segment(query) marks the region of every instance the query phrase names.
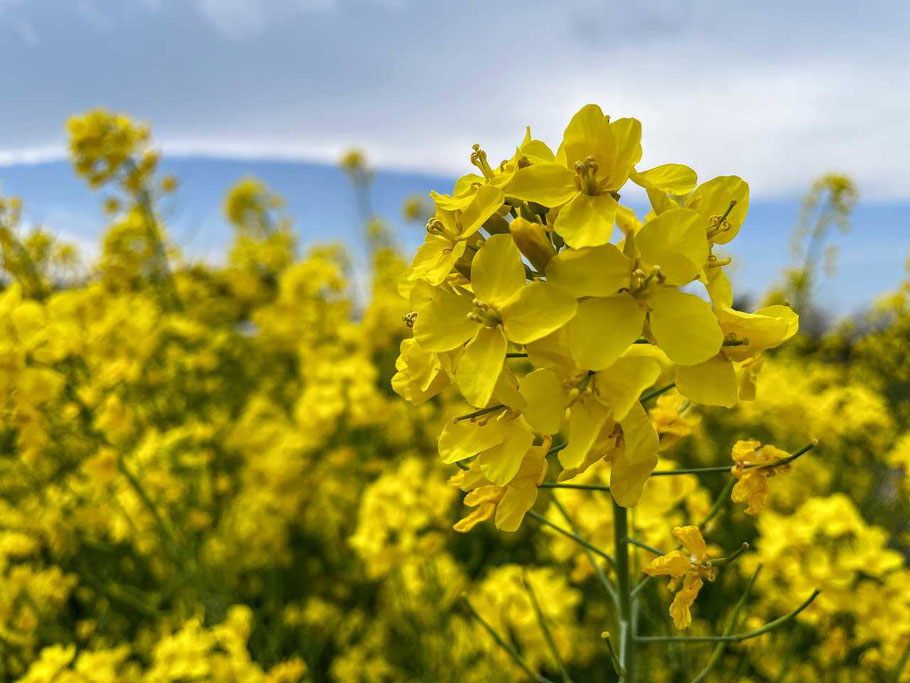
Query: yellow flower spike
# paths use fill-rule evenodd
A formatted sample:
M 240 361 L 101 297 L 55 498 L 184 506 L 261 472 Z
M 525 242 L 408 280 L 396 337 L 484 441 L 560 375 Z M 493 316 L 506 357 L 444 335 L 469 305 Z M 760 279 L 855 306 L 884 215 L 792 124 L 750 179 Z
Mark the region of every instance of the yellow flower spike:
M 709 253 L 708 241 L 705 234 L 702 215 L 690 209 L 678 208 L 669 210 L 646 222 L 634 239 L 644 262 L 651 266 L 659 266 L 662 278 L 669 285 L 683 285 L 693 281 L 703 269 L 708 259 Z
M 735 238 L 742 226 L 748 211 L 749 203 L 749 188 L 747 183 L 737 176 L 721 176 L 708 181 L 698 186 L 686 200 L 685 206 L 699 212 L 705 219 L 706 234 L 709 229 L 715 229 L 717 233 L 710 238 L 712 242 L 718 244 L 727 244 Z M 712 226 L 712 220 L 718 219 L 728 211 L 731 202 L 735 202 L 734 208 L 730 211 L 722 225 Z
M 648 295 L 650 330 L 658 344 L 666 353 L 672 361 L 680 365 L 693 365 L 706 361 L 719 351 L 724 340 L 723 333 L 709 304 L 695 295 L 684 293 L 672 288 L 658 287 Z
M 568 340 L 572 358 L 579 367 L 594 370 L 601 370 L 612 365 L 641 334 L 645 316 L 645 312 L 634 297 L 627 293 L 620 293 L 609 297 L 588 299 L 579 303 L 577 314 L 568 327 Z

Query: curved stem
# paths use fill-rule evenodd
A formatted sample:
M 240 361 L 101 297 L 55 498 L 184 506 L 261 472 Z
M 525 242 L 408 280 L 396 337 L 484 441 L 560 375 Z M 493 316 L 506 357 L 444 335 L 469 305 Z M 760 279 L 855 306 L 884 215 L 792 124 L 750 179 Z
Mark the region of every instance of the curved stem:
M 614 499 L 613 506 L 614 517 L 613 522 L 616 561 L 614 567 L 616 576 L 617 590 L 619 601 L 619 654 L 620 664 L 625 673 L 619 677 L 620 683 L 634 683 L 635 677 L 635 639 L 630 580 L 630 571 L 628 545 L 628 523 L 627 510 L 619 505 Z
M 687 637 L 657 636 L 637 637 L 637 642 L 677 642 L 693 644 L 711 642 L 739 642 L 763 635 L 791 621 L 814 601 L 821 591 L 817 588 L 802 604 L 792 611 L 785 615 L 768 623 L 761 627 L 747 632 L 732 635 L 714 636 L 695 636 Z

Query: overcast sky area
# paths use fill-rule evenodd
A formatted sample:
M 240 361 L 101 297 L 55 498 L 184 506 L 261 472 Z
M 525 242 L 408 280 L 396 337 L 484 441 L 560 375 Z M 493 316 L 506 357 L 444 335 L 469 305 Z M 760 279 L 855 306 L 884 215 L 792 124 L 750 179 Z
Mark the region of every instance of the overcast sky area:
M 409 0 L 0 0 L 0 93 L 0 150 L 7 161 L 61 151 L 63 119 L 71 112 L 101 104 L 134 113 L 153 121 L 157 138 L 167 151 L 331 159 L 354 141 L 366 147 L 380 165 L 458 173 L 465 168 L 469 145 L 479 140 L 495 158 L 508 155 L 528 123 L 539 137 L 556 141 L 569 116 L 583 103 L 595 101 L 615 117 L 633 115 L 644 122 L 645 164 L 684 160 L 706 177 L 734 171 L 746 177 L 757 194 L 802 191 L 814 175 L 835 168 L 854 175 L 866 197 L 910 198 L 910 167 L 902 150 L 910 150 L 910 3 L 818 1 L 767 3 L 653 0 L 637 2 L 500 0 L 441 2 Z
M 678 160 L 695 168 L 702 179 L 734 172 L 749 181 L 756 200 L 794 200 L 824 171 L 841 170 L 857 180 L 864 202 L 900 205 L 910 201 L 910 40 L 910 3 L 898 0 L 860 4 L 838 0 L 765 3 L 653 0 L 635 2 L 504 0 L 441 2 L 410 0 L 0 0 L 0 164 L 8 166 L 63 157 L 63 123 L 69 114 L 102 104 L 152 122 L 155 140 L 167 154 L 335 162 L 343 149 L 361 145 L 377 166 L 448 178 L 467 171 L 471 143 L 480 142 L 495 160 L 510 156 L 526 125 L 555 147 L 570 116 L 583 104 L 594 101 L 614 117 L 634 116 L 643 122 L 644 167 Z M 893 262 L 903 261 L 908 242 L 905 238 L 898 249 L 888 245 Z

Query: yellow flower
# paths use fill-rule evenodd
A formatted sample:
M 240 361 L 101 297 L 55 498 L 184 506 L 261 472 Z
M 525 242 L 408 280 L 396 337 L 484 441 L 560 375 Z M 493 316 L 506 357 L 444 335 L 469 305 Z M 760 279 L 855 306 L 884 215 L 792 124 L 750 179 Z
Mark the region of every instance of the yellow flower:
M 790 454 L 770 445 L 762 446 L 761 442 L 753 440 L 742 440 L 735 443 L 732 449 L 732 457 L 735 463 L 731 471 L 734 477 L 738 480 L 731 493 L 731 498 L 734 503 L 748 502 L 745 514 L 756 515 L 763 509 L 768 491 L 767 480 L 779 473 L 790 472 L 791 464 L 773 465 L 787 458 Z
M 488 519 L 495 514 L 495 526 L 504 531 L 514 532 L 518 529 L 526 513 L 536 502 L 539 484 L 544 480 L 548 468 L 546 454 L 552 441 L 547 437 L 541 445 L 530 448 L 525 455 L 518 470 L 512 479 L 502 487 L 492 484 L 485 476 L 479 460 L 475 460 L 469 470 L 460 472 L 452 477 L 450 481 L 468 494 L 464 499 L 464 504 L 475 509 L 452 527 L 458 532 L 467 532 L 479 523 Z
M 421 279 L 433 285 L 439 285 L 446 279 L 458 260 L 464 255 L 469 243 L 479 241 L 477 233 L 486 221 L 502 206 L 504 199 L 502 191 L 495 187 L 487 185 L 480 188 L 470 197 L 470 201 L 462 207 L 451 209 L 437 208 L 436 214 L 427 224 L 427 238 L 415 255 L 409 275 L 409 279 Z
M 540 339 L 565 324 L 575 314 L 576 300 L 565 290 L 552 284 L 537 282 L 525 285 L 526 276 L 519 251 L 510 235 L 493 235 L 484 244 L 475 257 L 471 267 L 472 285 L 475 295 L 441 292 L 419 312 L 414 328 L 417 343 L 426 350 L 439 353 L 456 349 L 467 343 L 455 370 L 455 381 L 465 397 L 472 405 L 482 407 L 488 403 L 501 371 L 509 341 L 524 344 Z
M 677 629 L 686 629 L 691 623 L 691 608 L 703 584 L 703 580 L 714 581 L 717 570 L 711 565 L 705 541 L 697 526 L 674 527 L 673 531 L 684 550 L 675 550 L 655 558 L 643 571 L 650 576 L 666 575 L 671 578 L 670 589 L 674 590 L 682 578 L 682 584 L 670 606 L 670 614 Z
M 565 130 L 562 144 L 553 162 L 542 161 L 518 170 L 504 189 L 507 196 L 553 208 L 561 207 L 553 227 L 569 246 L 575 249 L 606 244 L 612 236 L 618 204 L 615 194 L 625 183 L 641 155 L 641 125 L 636 119 L 620 119 L 612 123 L 597 105 L 586 105 L 573 118 Z

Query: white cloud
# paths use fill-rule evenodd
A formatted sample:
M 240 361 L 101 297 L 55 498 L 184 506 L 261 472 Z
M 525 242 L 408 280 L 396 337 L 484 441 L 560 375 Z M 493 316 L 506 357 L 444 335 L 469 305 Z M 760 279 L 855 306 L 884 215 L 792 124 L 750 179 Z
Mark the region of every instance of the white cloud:
M 196 5 L 202 17 L 224 36 L 233 40 L 244 40 L 260 35 L 269 24 L 299 13 L 329 11 L 336 7 L 336 0 L 196 0 Z

